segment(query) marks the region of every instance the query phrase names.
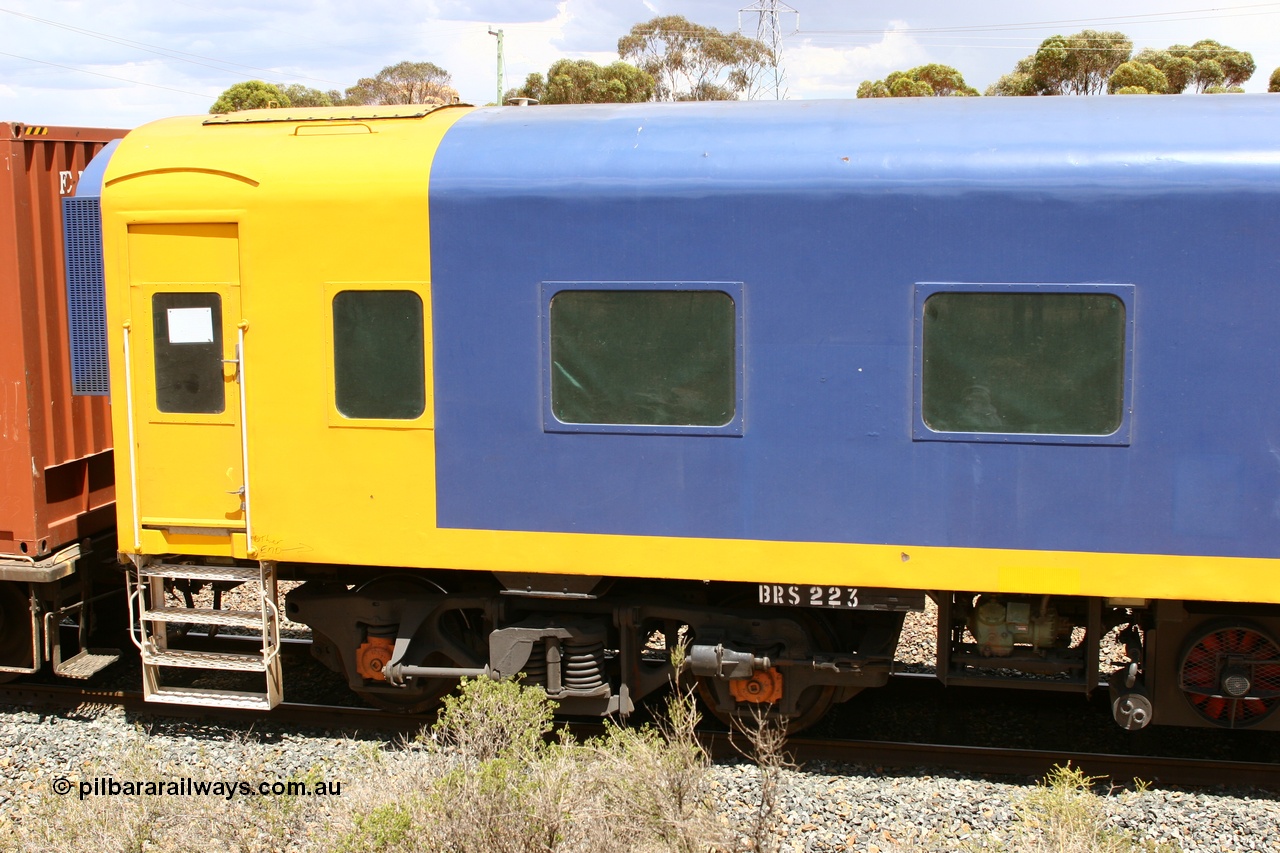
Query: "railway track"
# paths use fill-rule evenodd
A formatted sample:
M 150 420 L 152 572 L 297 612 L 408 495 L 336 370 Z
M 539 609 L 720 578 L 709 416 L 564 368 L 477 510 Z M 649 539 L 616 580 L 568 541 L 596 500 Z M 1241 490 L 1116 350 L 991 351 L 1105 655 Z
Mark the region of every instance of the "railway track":
M 877 768 L 912 768 L 962 773 L 1038 777 L 1067 761 L 1089 774 L 1124 785 L 1136 779 L 1162 786 L 1209 787 L 1257 787 L 1280 792 L 1280 763 L 1160 756 L 1082 752 L 858 739 L 795 737 L 788 740 L 787 750 L 797 762 L 862 765 Z M 382 731 L 401 734 L 417 733 L 425 720 L 370 708 L 285 702 L 268 712 L 147 704 L 139 692 L 95 689 L 63 684 L 15 684 L 0 685 L 0 703 L 22 707 L 66 710 L 85 706 L 120 707 L 133 714 L 171 718 L 211 720 L 242 724 L 257 722 L 348 731 Z M 705 742 L 715 758 L 731 758 L 739 754 L 727 732 L 705 731 Z M 570 723 L 575 733 L 585 738 L 602 732 L 600 723 Z

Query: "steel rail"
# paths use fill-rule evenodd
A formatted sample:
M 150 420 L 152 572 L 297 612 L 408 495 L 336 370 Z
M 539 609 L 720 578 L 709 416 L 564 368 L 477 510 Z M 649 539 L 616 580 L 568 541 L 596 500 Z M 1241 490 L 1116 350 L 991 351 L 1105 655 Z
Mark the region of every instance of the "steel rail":
M 1213 787 L 1259 787 L 1280 792 L 1280 763 L 1246 762 L 1212 759 L 1103 753 L 1072 752 L 864 740 L 826 740 L 795 738 L 788 741 L 787 749 L 799 761 L 823 761 L 879 767 L 944 769 L 957 772 L 1042 777 L 1054 767 L 1069 763 L 1086 774 L 1120 785 L 1131 785 L 1137 780 L 1159 786 Z
M 1087 774 L 1120 785 L 1132 785 L 1135 779 L 1158 786 L 1261 788 L 1280 792 L 1280 763 L 966 746 L 944 744 L 793 737 L 787 741 L 785 750 L 797 763 L 817 762 L 868 767 L 880 774 L 886 768 L 1029 777 L 1041 777 L 1055 766 L 1069 763 Z M 98 690 L 71 685 L 8 683 L 0 686 L 0 704 L 24 707 L 120 706 L 130 713 L 185 719 L 201 719 L 242 723 L 267 722 L 328 730 L 373 731 L 415 733 L 431 723 L 431 717 L 413 716 L 362 707 L 284 702 L 269 712 L 194 706 L 157 705 L 144 702 L 141 692 Z M 727 760 L 741 755 L 742 737 L 723 732 L 703 732 L 701 736 L 712 758 Z M 567 725 L 578 737 L 592 737 L 604 731 L 604 724 L 575 722 Z

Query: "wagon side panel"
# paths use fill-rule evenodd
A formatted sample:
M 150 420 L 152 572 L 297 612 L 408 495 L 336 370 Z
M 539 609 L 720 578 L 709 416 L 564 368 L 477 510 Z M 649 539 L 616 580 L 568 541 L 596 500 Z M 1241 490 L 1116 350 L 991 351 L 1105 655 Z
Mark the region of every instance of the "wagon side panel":
M 0 143 L 4 161 L 0 170 L 0 555 L 38 558 L 111 525 L 114 496 L 110 423 L 106 398 L 73 396 L 71 383 L 60 198 L 73 194 L 82 169 L 106 143 L 125 134 L 123 130 L 25 125 L 0 122 Z

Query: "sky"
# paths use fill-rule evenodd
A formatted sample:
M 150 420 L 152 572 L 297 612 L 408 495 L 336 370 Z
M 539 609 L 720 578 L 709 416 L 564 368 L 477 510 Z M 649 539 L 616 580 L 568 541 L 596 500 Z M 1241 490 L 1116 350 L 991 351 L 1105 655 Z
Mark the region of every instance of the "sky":
M 497 94 L 497 39 L 489 30 L 503 30 L 507 88 L 560 58 L 615 62 L 617 41 L 633 24 L 673 13 L 700 24 L 756 34 L 756 16 L 738 11 L 764 0 L 362 0 L 111 0 L 0 0 L 0 120 L 36 124 L 130 128 L 166 116 L 205 113 L 225 88 L 249 78 L 340 91 L 398 61 L 429 61 L 449 71 L 464 103 L 491 103 Z M 1131 37 L 1137 50 L 1210 38 L 1253 54 L 1259 68 L 1245 90 L 1264 93 L 1271 71 L 1280 65 L 1280 4 L 1227 0 L 1075 0 L 1071 3 L 997 0 L 789 0 L 798 14 L 784 14 L 782 58 L 787 98 L 851 98 L 861 81 L 933 61 L 959 68 L 969 84 L 983 91 L 1048 36 L 1087 29 L 1118 30 Z

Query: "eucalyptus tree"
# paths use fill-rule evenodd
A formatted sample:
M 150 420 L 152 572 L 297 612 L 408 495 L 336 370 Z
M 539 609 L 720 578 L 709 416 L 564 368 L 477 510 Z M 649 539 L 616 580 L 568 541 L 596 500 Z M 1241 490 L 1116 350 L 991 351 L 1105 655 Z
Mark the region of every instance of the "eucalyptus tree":
M 343 99 L 342 93 L 334 89 L 327 92 L 299 84 L 280 85 L 281 90 L 292 107 L 325 107 L 341 105 Z
M 359 79 L 355 85 L 346 89 L 345 103 L 364 105 L 391 104 L 443 104 L 454 103 L 458 97 L 458 91 L 451 86 L 451 76 L 449 72 L 430 62 L 417 62 L 405 61 L 384 68 L 373 77 Z
M 880 97 L 978 96 L 980 92 L 966 84 L 960 71 L 950 66 L 935 63 L 915 67 L 909 70 L 891 72 L 884 80 L 864 81 L 857 90 L 857 98 Z
M 1127 36 L 1117 31 L 1084 30 L 1069 36 L 1055 35 L 1045 39 L 1034 54 L 1019 60 L 1012 73 L 1001 78 L 987 90 L 988 95 L 1092 95 L 1106 93 L 1112 73 L 1132 56 L 1133 44 Z
M 1168 81 L 1164 73 L 1152 64 L 1131 60 L 1120 65 L 1110 78 L 1107 91 L 1111 94 L 1164 94 L 1168 87 Z
M 634 103 L 651 100 L 654 90 L 654 80 L 649 74 L 633 65 L 619 60 L 605 67 L 589 60 L 560 59 L 551 65 L 546 76 L 536 72 L 529 74 L 523 86 L 509 91 L 504 97 L 504 102 L 514 98 L 532 98 L 543 104 L 598 103 Z
M 259 80 L 250 80 L 234 84 L 222 92 L 208 111 L 213 114 L 218 114 L 253 109 L 263 109 L 277 107 L 287 107 L 291 105 L 289 98 L 278 86 Z
M 653 100 L 664 101 L 750 99 L 766 71 L 775 68 L 776 58 L 772 50 L 759 40 L 697 24 L 677 15 L 670 15 L 635 24 L 618 42 L 619 55 L 650 75 L 654 81 Z

